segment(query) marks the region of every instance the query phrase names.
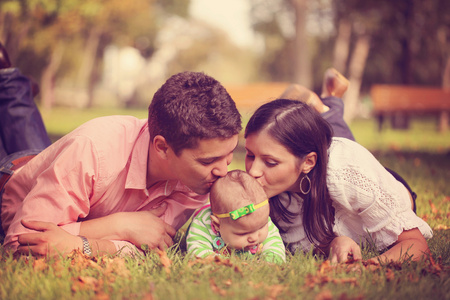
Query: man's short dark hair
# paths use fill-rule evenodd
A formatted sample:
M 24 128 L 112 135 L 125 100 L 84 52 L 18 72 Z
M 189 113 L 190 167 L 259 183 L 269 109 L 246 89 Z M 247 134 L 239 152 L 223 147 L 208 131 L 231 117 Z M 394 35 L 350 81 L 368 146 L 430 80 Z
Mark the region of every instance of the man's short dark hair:
M 196 147 L 199 140 L 217 138 L 229 138 L 239 133 L 242 128 L 240 115 L 233 100 L 221 83 L 209 76 L 201 72 L 183 72 L 172 76 L 161 86 L 155 94 L 149 107 L 148 121 L 151 141 L 157 135 L 163 136 L 177 155 L 184 149 Z

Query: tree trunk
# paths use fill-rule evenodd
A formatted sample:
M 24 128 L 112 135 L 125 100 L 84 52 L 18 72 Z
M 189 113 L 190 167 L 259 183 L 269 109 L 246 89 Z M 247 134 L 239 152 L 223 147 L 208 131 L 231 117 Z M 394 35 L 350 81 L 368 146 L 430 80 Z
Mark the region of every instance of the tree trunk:
M 40 89 L 41 95 L 42 108 L 47 110 L 51 109 L 55 101 L 54 96 L 54 85 L 56 73 L 60 65 L 62 57 L 64 50 L 64 46 L 61 40 L 56 46 L 50 56 L 50 62 L 45 68 L 42 74 L 41 79 L 41 85 Z
M 450 113 L 447 111 L 442 111 L 440 115 L 439 122 L 439 131 L 442 132 L 446 132 L 449 130 L 450 118 Z M 450 90 L 450 57 L 447 58 L 447 59 L 445 68 L 443 74 L 442 84 L 442 88 L 445 90 Z
M 350 46 L 352 28 L 351 24 L 348 20 L 342 19 L 339 22 L 338 33 L 336 39 L 334 51 L 333 62 L 333 67 L 343 74 L 347 73 L 346 72 L 346 66 L 349 54 L 349 50 Z
M 78 72 L 77 85 L 81 90 L 85 90 L 88 97 L 87 107 L 92 107 L 93 103 L 93 91 L 95 87 L 93 80 L 95 81 L 96 77 L 95 75 L 96 71 L 97 53 L 99 45 L 101 34 L 101 30 L 95 27 L 90 30 L 88 38 L 83 53 L 83 58 L 82 63 Z
M 290 1 L 294 8 L 295 12 L 295 30 L 296 32 L 294 44 L 295 44 L 294 61 L 294 81 L 308 88 L 312 89 L 312 78 L 311 61 L 308 49 L 308 37 L 306 31 L 306 19 L 308 12 L 308 0 L 290 0 Z
M 15 65 L 16 60 L 19 52 L 19 48 L 22 43 L 22 41 L 28 34 L 30 27 L 31 20 L 25 18 L 22 20 L 21 25 L 19 29 L 12 28 L 13 24 L 13 17 L 10 13 L 6 13 L 0 12 L 1 17 L 0 22 L 1 33 L 0 35 L 1 41 L 8 50 L 8 54 L 12 64 Z
M 450 89 L 450 57 L 447 58 L 447 59 L 445 68 L 443 73 L 442 86 L 445 89 Z
M 356 43 L 355 48 L 352 55 L 349 68 L 349 78 L 350 84 L 344 98 L 345 108 L 344 115 L 344 119 L 348 124 L 356 116 L 358 108 L 359 102 L 360 89 L 363 75 L 370 47 L 370 39 L 368 35 L 360 35 L 357 39 Z

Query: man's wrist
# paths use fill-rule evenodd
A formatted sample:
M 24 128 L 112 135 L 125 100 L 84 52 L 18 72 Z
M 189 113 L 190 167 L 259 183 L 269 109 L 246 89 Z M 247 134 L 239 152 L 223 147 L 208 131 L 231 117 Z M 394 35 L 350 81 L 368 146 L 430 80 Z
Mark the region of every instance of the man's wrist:
M 79 236 L 81 239 L 83 243 L 83 247 L 82 249 L 84 254 L 88 256 L 92 256 L 92 249 L 90 244 L 87 238 L 83 236 Z

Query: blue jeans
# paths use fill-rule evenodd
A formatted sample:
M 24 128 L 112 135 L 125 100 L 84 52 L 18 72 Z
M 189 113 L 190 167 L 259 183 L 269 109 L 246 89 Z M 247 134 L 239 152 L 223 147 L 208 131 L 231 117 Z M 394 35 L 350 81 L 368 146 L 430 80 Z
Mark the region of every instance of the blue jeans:
M 18 152 L 31 149 L 38 149 L 43 150 L 51 144 L 39 111 L 33 99 L 30 80 L 21 74 L 19 70 L 15 68 L 9 68 L 7 69 L 0 69 L 0 160 L 9 155 Z
M 355 139 L 350 129 L 344 120 L 343 116 L 344 114 L 344 104 L 341 98 L 334 97 L 327 97 L 322 99 L 323 103 L 330 108 L 327 112 L 321 114 L 324 119 L 330 124 L 334 132 L 333 137 L 343 137 L 355 141 Z

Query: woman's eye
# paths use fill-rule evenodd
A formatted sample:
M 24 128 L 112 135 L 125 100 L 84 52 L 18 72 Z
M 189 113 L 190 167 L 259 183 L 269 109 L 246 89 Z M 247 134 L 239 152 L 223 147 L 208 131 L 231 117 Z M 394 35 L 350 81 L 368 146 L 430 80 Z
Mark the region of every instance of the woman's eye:
M 254 159 L 254 155 L 246 154 L 246 158 L 249 159 Z
M 265 161 L 265 164 L 270 167 L 274 167 L 274 166 L 278 165 L 278 162 L 272 161 Z

